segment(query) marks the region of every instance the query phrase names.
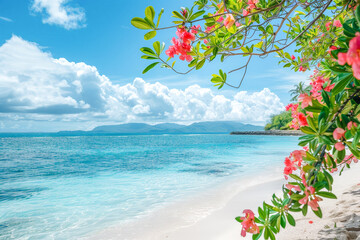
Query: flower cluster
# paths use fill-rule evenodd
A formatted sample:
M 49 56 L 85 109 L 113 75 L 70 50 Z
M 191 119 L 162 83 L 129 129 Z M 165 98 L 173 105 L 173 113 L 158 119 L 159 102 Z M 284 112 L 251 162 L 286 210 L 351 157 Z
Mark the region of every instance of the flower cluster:
M 195 34 L 199 30 L 200 26 L 192 28 L 190 33 L 188 32 L 186 28 L 183 26 L 177 28 L 177 30 L 176 35 L 177 35 L 179 39 L 173 38 L 172 40 L 172 44 L 174 45 L 169 46 L 169 49 L 165 51 L 166 55 L 167 55 L 172 58 L 176 55 L 180 55 L 179 58 L 181 60 L 185 60 L 189 62 L 192 61 L 193 57 L 188 53 L 190 53 L 192 49 L 191 42 L 195 40 Z
M 299 104 L 293 104 L 291 103 L 286 106 L 286 111 L 289 111 L 291 108 L 292 117 L 293 119 L 290 125 L 290 128 L 292 128 L 296 130 L 300 128 L 302 126 L 308 126 L 308 125 L 305 114 L 303 112 L 299 112 Z
M 242 225 L 241 236 L 245 237 L 246 236 L 246 232 L 250 233 L 255 234 L 259 233 L 259 229 L 255 222 L 255 218 L 254 214 L 251 210 L 247 209 L 246 208 L 243 212 L 245 215 L 245 217 L 242 217 L 239 219 L 243 222 L 241 222 Z
M 256 8 L 256 4 L 260 1 L 258 0 L 248 0 L 248 4 L 247 2 L 248 5 L 246 9 L 243 9 L 243 15 L 244 17 L 248 15 L 249 13 L 250 15 L 251 10 Z
M 320 102 L 322 101 L 321 91 L 323 90 L 327 92 L 329 92 L 334 88 L 335 84 L 331 84 L 329 78 L 326 78 L 322 75 L 316 70 L 315 70 L 313 75 L 309 76 L 311 77 L 311 82 L 310 84 L 312 88 L 310 91 L 312 97 L 316 99 Z
M 360 33 L 356 33 L 356 37 L 350 40 L 349 45 L 349 49 L 347 53 L 342 53 L 341 51 L 338 55 L 338 63 L 341 65 L 345 65 L 346 63 L 351 66 L 352 66 L 353 74 L 355 78 L 360 80 Z
M 295 171 L 301 167 L 303 159 L 306 155 L 306 152 L 303 150 L 296 150 L 292 152 L 289 157 L 286 157 L 284 163 L 285 164 L 284 173 L 285 179 L 288 179 L 287 175 L 292 174 L 294 170 Z
M 319 206 L 318 203 L 320 201 L 323 199 L 315 195 L 315 188 L 312 186 L 308 186 L 307 182 L 306 181 L 305 173 L 301 171 L 301 175 L 302 183 L 303 184 L 305 189 L 304 190 L 305 197 L 299 200 L 299 203 L 303 205 L 307 204 L 311 207 L 313 211 L 318 211 Z

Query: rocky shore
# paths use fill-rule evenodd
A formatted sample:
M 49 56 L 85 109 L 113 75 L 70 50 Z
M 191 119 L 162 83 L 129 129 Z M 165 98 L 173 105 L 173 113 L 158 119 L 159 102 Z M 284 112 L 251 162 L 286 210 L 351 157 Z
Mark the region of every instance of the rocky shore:
M 301 136 L 305 134 L 299 130 L 269 130 L 267 131 L 236 131 L 229 133 L 232 135 L 268 135 L 285 136 Z

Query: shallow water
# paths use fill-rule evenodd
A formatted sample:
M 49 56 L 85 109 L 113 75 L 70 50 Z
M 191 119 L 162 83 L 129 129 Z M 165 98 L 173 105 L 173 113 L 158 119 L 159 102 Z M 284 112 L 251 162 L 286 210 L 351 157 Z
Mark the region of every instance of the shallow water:
M 67 137 L 43 135 L 0 135 L 0 239 L 75 239 L 113 224 L 136 219 L 160 208 L 166 204 L 196 193 L 236 176 L 254 176 L 255 172 L 263 171 L 271 166 L 281 167 L 285 156 L 293 149 L 297 149 L 297 137 L 279 136 L 245 136 L 221 134 L 166 135 L 90 136 L 77 136 Z

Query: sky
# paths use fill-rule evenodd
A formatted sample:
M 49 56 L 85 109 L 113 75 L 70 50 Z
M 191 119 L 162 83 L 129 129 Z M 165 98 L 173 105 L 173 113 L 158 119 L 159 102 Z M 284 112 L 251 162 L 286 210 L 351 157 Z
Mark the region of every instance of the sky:
M 144 31 L 135 28 L 129 23 L 133 17 L 144 17 L 144 10 L 149 5 L 153 5 L 157 14 L 162 8 L 166 9 L 159 27 L 170 25 L 172 11 L 184 6 L 191 6 L 192 0 L 142 0 L 129 2 L 122 0 L 91 1 L 79 0 L 0 0 L 0 132 L 51 132 L 63 130 L 90 130 L 96 126 L 132 122 L 143 122 L 151 124 L 166 122 L 172 122 L 188 124 L 201 121 L 237 121 L 259 125 L 264 125 L 272 115 L 283 111 L 290 98 L 288 91 L 298 82 L 306 80 L 309 74 L 295 73 L 278 65 L 278 58 L 271 55 L 265 59 L 255 58 L 250 65 L 245 79 L 240 89 L 236 89 L 226 86 L 219 91 L 210 81 L 212 73 L 216 73 L 219 68 L 228 71 L 241 66 L 246 59 L 241 57 L 229 58 L 223 63 L 216 61 L 186 75 L 179 75 L 170 70 L 157 67 L 145 74 L 141 72 L 150 62 L 141 58 L 140 47 L 150 46 L 153 42 L 143 40 Z M 154 40 L 165 42 L 168 47 L 171 39 L 175 35 L 174 28 L 159 33 Z M 229 82 L 236 84 L 242 78 L 242 72 L 236 72 L 229 75 Z M 177 60 L 176 66 L 181 66 L 181 61 Z

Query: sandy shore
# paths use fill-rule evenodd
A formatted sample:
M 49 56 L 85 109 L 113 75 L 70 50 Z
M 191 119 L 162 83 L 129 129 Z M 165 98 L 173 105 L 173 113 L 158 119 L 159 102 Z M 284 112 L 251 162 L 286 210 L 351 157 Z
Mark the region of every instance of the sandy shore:
M 243 209 L 249 209 L 256 210 L 263 200 L 268 201 L 273 193 L 280 193 L 281 185 L 285 182 L 281 178 L 271 181 L 261 183 L 257 181 L 244 184 L 237 182 L 227 183 L 200 196 L 176 203 L 138 221 L 124 225 L 110 227 L 85 239 L 149 239 L 200 240 L 205 239 L 210 240 L 243 239 L 240 235 L 241 225 L 234 220 L 236 216 L 241 215 Z M 297 220 L 297 227 L 288 226 L 277 235 L 277 239 L 289 240 L 294 239 L 356 239 L 360 233 L 360 163 L 353 165 L 351 169 L 343 172 L 341 177 L 334 173 L 334 193 L 338 196 L 338 200 L 326 199 L 320 203 L 323 211 L 323 219 L 319 219 L 311 212 L 304 218 L 300 212 L 292 214 Z M 246 239 L 251 239 L 250 234 Z M 312 225 L 308 221 L 313 221 Z

